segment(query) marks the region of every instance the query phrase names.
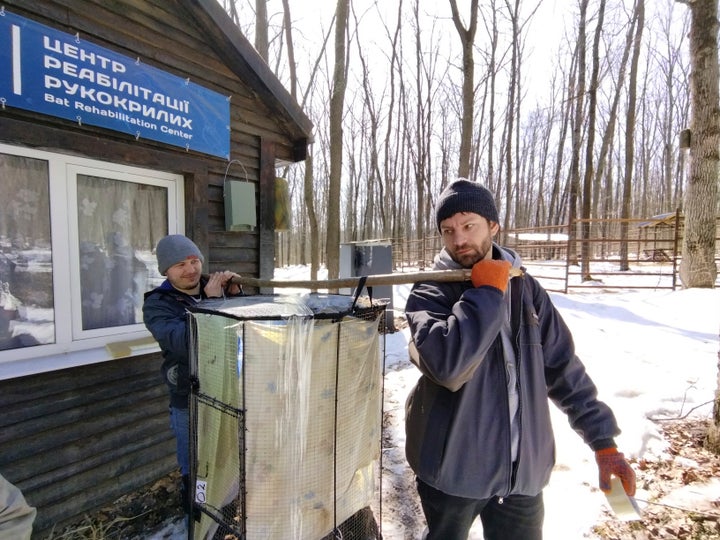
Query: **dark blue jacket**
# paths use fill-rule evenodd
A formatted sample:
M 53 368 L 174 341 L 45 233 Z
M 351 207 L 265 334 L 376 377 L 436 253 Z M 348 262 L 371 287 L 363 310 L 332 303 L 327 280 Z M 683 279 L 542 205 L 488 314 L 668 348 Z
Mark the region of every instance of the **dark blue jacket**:
M 198 300 L 174 288 L 166 279 L 160 286 L 146 293 L 144 297 L 143 312 L 144 323 L 160 346 L 164 360 L 161 367 L 162 376 L 170 391 L 170 406 L 178 408 L 188 408 L 189 404 L 190 382 L 190 371 L 189 360 L 190 350 L 187 315 L 188 308 L 196 304 Z M 200 281 L 201 298 L 205 299 L 204 288 L 208 281 L 203 277 Z
M 566 413 L 573 429 L 594 449 L 614 446 L 613 439 L 619 432 L 613 413 L 607 405 L 597 399 L 597 390 L 575 352 L 570 332 L 542 286 L 529 274 L 512 279 L 506 294 L 491 286 L 473 287 L 470 282 L 425 282 L 414 285 L 405 306 L 415 353 L 413 360 L 423 374 L 408 398 L 406 409 L 406 455 L 411 468 L 422 481 L 448 494 L 476 499 L 513 494 L 536 495 L 546 486 L 554 465 L 555 451 L 548 397 Z M 519 452 L 514 467 L 511 458 L 510 418 L 505 364 L 500 332 L 506 317 L 510 317 L 511 337 L 517 365 L 519 401 Z M 514 260 L 513 253 L 494 246 L 493 257 Z

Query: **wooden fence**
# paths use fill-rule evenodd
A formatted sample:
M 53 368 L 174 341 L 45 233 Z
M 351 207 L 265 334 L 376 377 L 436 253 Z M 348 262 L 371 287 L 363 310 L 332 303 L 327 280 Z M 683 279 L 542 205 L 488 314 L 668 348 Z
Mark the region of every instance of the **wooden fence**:
M 571 224 L 507 230 L 500 233 L 497 242 L 517 252 L 532 275 L 542 283 L 547 290 L 566 293 L 570 290 L 602 287 L 606 289 L 676 289 L 679 285 L 678 275 L 684 230 L 682 215 L 676 212 L 647 218 L 576 220 Z M 432 236 L 418 240 L 392 239 L 394 271 L 402 271 L 412 268 L 423 270 L 431 268 L 433 258 L 443 245 L 440 236 Z M 589 279 L 584 279 L 581 269 L 581 256 L 583 243 L 587 243 Z M 716 241 L 716 263 L 720 262 L 720 220 L 719 216 Z M 581 227 L 589 227 L 590 237 L 584 241 L 580 238 Z M 574 240 L 569 239 L 572 226 L 575 232 Z

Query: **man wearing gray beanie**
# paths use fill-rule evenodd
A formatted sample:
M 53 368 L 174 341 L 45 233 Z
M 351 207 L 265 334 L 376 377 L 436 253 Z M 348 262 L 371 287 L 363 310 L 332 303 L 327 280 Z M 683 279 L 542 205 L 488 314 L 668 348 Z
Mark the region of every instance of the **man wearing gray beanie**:
M 416 476 L 417 487 L 427 524 L 425 540 L 466 539 L 474 520 L 480 516 L 485 540 L 541 540 L 544 512 L 542 493 L 553 469 L 555 452 L 548 398 L 566 412 L 571 425 L 595 454 L 601 491 L 610 492 L 610 476 L 618 476 L 628 496 L 635 494 L 635 474 L 613 440 L 620 433 L 613 413 L 607 405 L 597 399 L 597 389 L 576 354 L 570 332 L 542 286 L 522 269 L 519 255 L 492 242 L 499 229 L 498 211 L 490 191 L 479 184 L 461 178 L 449 184 L 438 197 L 435 208 L 437 225 L 444 246 L 435 258 L 433 269 L 472 269 L 470 282 L 424 282 L 415 284 L 405 304 L 411 337 L 409 355 L 422 374 L 406 402 L 406 457 Z M 511 267 L 517 277 L 510 279 Z
M 144 295 L 143 314 L 145 325 L 159 344 L 164 358 L 161 369 L 163 379 L 169 389 L 171 425 L 176 438 L 176 454 L 182 477 L 181 496 L 185 513 L 189 515 L 191 508 L 189 478 L 190 471 L 189 454 L 190 443 L 189 434 L 189 405 L 190 381 L 188 328 L 186 318 L 187 309 L 201 300 L 242 294 L 241 288 L 230 279 L 238 274 L 228 271 L 213 272 L 208 276 L 202 275 L 203 255 L 195 243 L 184 235 L 174 234 L 163 237 L 157 244 L 156 253 L 159 273 L 167 278 L 160 286 Z

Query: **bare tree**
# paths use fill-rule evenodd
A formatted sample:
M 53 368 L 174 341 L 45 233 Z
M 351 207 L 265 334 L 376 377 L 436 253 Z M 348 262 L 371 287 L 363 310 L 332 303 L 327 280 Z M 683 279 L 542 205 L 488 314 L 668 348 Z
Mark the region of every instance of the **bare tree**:
M 504 138 L 505 178 L 505 198 L 506 208 L 502 230 L 509 230 L 512 211 L 512 191 L 514 186 L 513 169 L 513 157 L 515 153 L 513 146 L 513 141 L 517 111 L 518 97 L 520 54 L 519 0 L 515 0 L 511 5 L 510 0 L 504 0 L 512 26 L 512 38 L 510 72 L 508 86 L 508 95 Z
M 487 187 L 495 193 L 494 151 L 495 119 L 495 94 L 497 71 L 496 67 L 497 59 L 497 53 L 499 36 L 497 18 L 497 11 L 495 5 L 496 0 L 491 0 L 491 4 L 489 8 L 491 22 L 489 28 L 487 22 L 484 23 L 490 36 L 490 44 L 488 74 L 488 86 L 487 93 L 489 97 L 487 131 L 487 142 L 488 146 L 487 159 Z
M 315 211 L 313 188 L 314 168 L 313 152 L 309 152 L 305 162 L 305 169 L 303 187 L 303 196 L 309 224 L 310 233 L 311 279 L 316 281 L 320 264 L 320 253 L 319 246 L 320 244 L 318 220 Z
M 289 0 L 282 0 L 283 10 L 283 27 L 287 50 L 288 64 L 290 80 L 290 93 L 293 98 L 297 100 L 297 77 L 294 42 L 292 32 L 292 23 Z
M 411 137 L 408 151 L 415 182 L 416 211 L 415 220 L 415 232 L 418 239 L 424 238 L 426 230 L 434 230 L 431 217 L 433 187 L 432 183 L 433 159 L 432 145 L 433 141 L 433 128 L 434 102 L 437 81 L 442 79 L 446 71 L 439 74 L 435 72 L 439 63 L 439 50 L 435 49 L 426 54 L 420 17 L 420 0 L 415 0 L 412 7 L 414 28 L 415 110 L 411 108 L 409 96 L 411 90 L 406 86 L 404 125 Z M 409 116 L 414 113 L 414 125 Z
M 675 146 L 677 135 L 675 131 L 678 104 L 676 102 L 676 73 L 681 67 L 681 56 L 680 47 L 683 41 L 675 45 L 672 38 L 672 26 L 673 21 L 672 12 L 670 11 L 662 22 L 662 37 L 664 38 L 665 56 L 657 59 L 659 68 L 663 75 L 664 84 L 663 131 L 663 199 L 669 211 L 678 204 L 673 190 Z M 679 34 L 682 38 L 688 33 L 684 27 Z
M 360 62 L 349 62 L 345 53 L 343 104 L 339 129 L 327 106 L 340 88 L 334 79 L 332 51 L 322 49 L 314 66 L 310 65 L 317 50 L 319 33 L 309 37 L 307 25 L 298 34 L 289 13 L 290 0 L 282 0 L 284 14 L 282 34 L 269 25 L 269 56 L 277 74 L 293 95 L 299 94 L 297 68 L 305 90 L 300 103 L 315 125 L 315 138 L 307 168 L 292 166 L 286 170 L 293 194 L 294 228 L 280 237 L 289 252 L 315 255 L 315 269 L 341 240 L 376 234 L 422 240 L 434 235 L 431 216 L 433 194 L 461 169 L 459 157 L 465 154 L 463 123 L 475 127 L 468 148 L 467 177 L 484 180 L 506 208 L 504 228 L 535 224 L 567 224 L 569 213 L 586 218 L 619 216 L 638 217 L 638 212 L 665 212 L 682 202 L 685 153 L 678 152 L 674 139 L 689 115 L 689 69 L 680 51 L 682 26 L 690 19 L 690 10 L 680 16 L 668 12 L 668 5 L 678 5 L 675 0 L 648 2 L 648 32 L 637 32 L 637 5 L 621 20 L 625 3 L 603 1 L 605 20 L 593 29 L 601 14 L 601 3 L 584 0 L 583 32 L 580 38 L 578 22 L 553 57 L 558 60 L 544 70 L 547 77 L 523 87 L 525 66 L 535 67 L 522 58 L 522 27 L 516 15 L 540 0 L 492 0 L 477 3 L 477 22 L 485 25 L 482 47 L 472 46 L 474 76 L 453 61 L 465 54 L 461 40 L 447 38 L 459 30 L 466 38 L 472 28 L 466 13 L 442 16 L 449 3 L 397 2 L 391 8 L 398 20 L 389 22 L 387 5 L 370 2 L 375 27 L 364 28 L 365 14 L 345 24 L 360 29 L 351 42 L 346 33 L 345 46 L 358 45 Z M 244 21 L 243 31 L 261 48 L 263 27 L 254 19 L 275 4 L 262 0 L 237 2 L 221 1 L 234 19 Z M 584 241 L 570 243 L 578 249 L 591 247 L 594 230 L 577 228 Z M 627 79 L 633 54 L 637 55 L 634 97 Z M 333 200 L 338 196 L 339 232 L 333 233 Z M 373 46 L 386 56 L 385 66 L 369 55 Z M 472 116 L 466 108 L 468 81 L 472 81 Z M 543 84 L 562 80 L 555 92 L 543 92 Z M 329 187 L 339 168 L 343 178 L 336 191 Z M 635 116 L 619 113 L 631 97 Z M 461 12 L 468 12 L 471 4 L 452 1 Z M 379 44 L 374 29 L 384 30 L 387 37 Z M 538 102 L 528 109 L 524 104 L 538 95 Z M 590 262 L 593 256 L 584 250 L 581 260 Z M 463 80 L 446 74 L 456 68 Z M 332 143 L 341 144 L 338 161 Z M 260 18 L 272 21 L 276 15 L 266 13 Z M 578 10 L 579 0 L 566 6 Z M 303 16 L 296 24 L 311 24 Z M 589 279 L 589 267 L 582 274 Z
M 390 46 L 389 77 L 389 99 L 387 115 L 387 127 L 384 138 L 384 159 L 381 183 L 385 185 L 384 194 L 382 201 L 385 210 L 383 214 L 386 218 L 383 224 L 383 236 L 396 235 L 400 218 L 400 211 L 402 206 L 398 204 L 397 195 L 403 191 L 398 189 L 397 173 L 398 169 L 398 156 L 392 149 L 398 150 L 399 146 L 397 135 L 393 133 L 394 123 L 394 114 L 396 103 L 396 89 L 395 80 L 400 62 L 399 40 L 401 33 L 403 0 L 399 0 L 398 4 L 396 25 L 392 34 L 386 29 Z M 389 213 L 390 218 L 389 223 L 387 217 Z
M 310 278 L 316 280 L 321 260 L 321 234 L 318 217 L 316 212 L 314 183 L 315 179 L 314 152 L 310 151 L 306 160 L 303 181 L 303 200 L 310 232 L 309 237 L 310 245 L 311 273 Z M 312 83 L 324 57 L 332 26 L 332 24 L 324 35 L 320 51 L 311 69 L 308 85 L 303 95 L 301 105 L 305 106 L 314 87 Z M 286 14 L 289 20 L 289 9 Z M 301 235 L 304 240 L 306 235 Z M 294 50 L 294 47 L 287 47 Z
M 620 216 L 623 220 L 620 226 L 620 236 L 621 240 L 620 253 L 620 271 L 629 271 L 628 252 L 628 220 L 630 216 L 632 185 L 634 171 L 634 160 L 637 89 L 638 67 L 641 48 L 645 9 L 644 0 L 636 0 L 635 7 L 636 21 L 636 30 L 634 40 L 629 79 L 628 98 L 625 132 L 625 155 L 623 187 L 623 191 Z
M 577 75 L 576 84 L 571 95 L 575 102 L 573 109 L 572 147 L 570 172 L 568 209 L 570 226 L 569 233 L 569 250 L 568 257 L 571 264 L 577 264 L 576 239 L 577 233 L 574 222 L 577 215 L 577 203 L 580 181 L 580 157 L 582 141 L 582 132 L 584 112 L 584 99 L 586 83 L 586 33 L 588 0 L 579 0 L 579 13 L 577 47 L 576 53 L 577 57 Z
M 338 0 L 336 6 L 336 23 L 335 27 L 333 85 L 330 103 L 330 172 L 327 213 L 328 217 L 326 247 L 328 275 L 330 279 L 337 278 L 339 274 L 340 224 L 340 205 L 343 150 L 343 121 L 344 101 L 347 82 L 346 65 L 346 55 L 347 29 L 349 9 L 349 0 Z
M 581 209 L 581 216 L 583 220 L 581 226 L 581 273 L 583 281 L 588 281 L 592 279 L 590 272 L 591 246 L 590 242 L 591 232 L 591 204 L 594 163 L 594 153 L 597 105 L 597 94 L 599 81 L 600 61 L 600 41 L 603 29 L 603 24 L 605 12 L 605 0 L 600 0 L 598 10 L 596 27 L 593 41 L 592 56 L 592 69 L 588 89 L 588 119 L 587 136 L 583 185 L 583 193 Z
M 267 4 L 267 0 L 256 0 L 255 3 L 256 8 L 255 29 L 255 47 L 257 51 L 267 64 L 268 61 L 269 49 Z
M 362 123 L 364 128 L 363 132 L 369 137 L 366 146 L 366 152 L 368 156 L 368 163 L 365 186 L 365 191 L 367 198 L 365 211 L 366 215 L 364 230 L 364 238 L 373 237 L 378 229 L 384 232 L 387 228 L 384 200 L 384 192 L 385 188 L 379 162 L 380 153 L 379 142 L 380 116 L 370 82 L 371 78 L 370 71 L 367 60 L 363 52 L 360 37 L 360 32 L 356 32 L 355 37 L 357 45 L 358 57 L 362 68 L 363 114 L 368 119 Z M 357 17 L 353 9 L 353 14 L 356 28 L 358 25 Z
M 240 21 L 239 15 L 236 4 L 235 0 L 223 0 L 222 4 L 224 8 L 231 18 L 235 25 L 239 27 L 240 25 L 239 21 Z
M 570 67 L 568 76 L 567 93 L 563 93 L 561 103 L 562 110 L 561 115 L 561 125 L 558 140 L 555 166 L 553 171 L 552 184 L 550 195 L 548 218 L 549 222 L 556 225 L 561 223 L 564 217 L 562 211 L 563 205 L 561 201 L 563 196 L 562 181 L 562 172 L 564 151 L 568 132 L 572 115 L 571 113 L 573 101 L 572 97 L 575 86 L 575 82 L 576 70 L 574 66 L 576 56 L 574 56 Z
M 471 0 L 469 20 L 466 28 L 463 24 L 457 6 L 457 0 L 449 0 L 452 12 L 452 19 L 461 41 L 462 49 L 462 67 L 463 71 L 462 102 L 463 107 L 461 121 L 461 129 L 458 172 L 458 177 L 469 178 L 470 174 L 470 165 L 471 145 L 473 138 L 473 128 L 475 93 L 474 78 L 474 61 L 473 54 L 474 42 L 477 26 L 478 0 Z
M 683 254 L 680 266 L 680 277 L 684 287 L 713 288 L 717 275 L 715 260 L 716 215 L 718 206 L 718 176 L 720 160 L 720 100 L 718 64 L 718 21 L 717 16 L 718 0 L 696 0 L 686 3 L 690 9 L 691 17 L 690 35 L 692 116 L 691 121 L 690 163 L 685 202 L 685 231 L 683 239 Z
M 627 70 L 627 64 L 629 60 L 635 33 L 637 18 L 637 11 L 635 10 L 631 19 L 630 24 L 626 33 L 625 43 L 616 79 L 615 90 L 601 144 L 600 150 L 598 156 L 594 183 L 595 187 L 598 191 L 594 195 L 594 200 L 598 199 L 599 195 L 599 187 L 601 183 L 601 179 L 604 174 L 615 132 L 618 117 L 617 113 L 619 106 Z M 612 207 L 612 202 L 611 189 L 606 189 L 605 198 L 601 207 L 606 208 Z M 609 188 L 613 186 L 610 184 Z
M 691 13 L 690 37 L 692 113 L 691 121 L 690 166 L 685 202 L 685 230 L 683 244 L 683 255 L 680 267 L 680 277 L 685 287 L 713 288 L 717 276 L 717 267 L 714 261 L 716 229 L 716 215 L 718 204 L 718 185 L 720 137 L 720 95 L 718 79 L 718 21 L 717 17 L 718 0 L 697 0 L 687 3 Z M 719 351 L 718 376 L 713 412 L 713 421 L 706 437 L 706 446 L 720 455 L 720 355 Z

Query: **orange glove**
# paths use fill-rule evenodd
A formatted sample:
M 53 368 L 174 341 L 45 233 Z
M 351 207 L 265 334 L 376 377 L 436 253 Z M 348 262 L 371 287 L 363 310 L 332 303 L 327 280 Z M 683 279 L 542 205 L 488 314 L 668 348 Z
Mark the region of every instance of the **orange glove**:
M 621 481 L 626 494 L 631 497 L 635 495 L 636 489 L 636 478 L 635 473 L 629 464 L 625 459 L 623 453 L 618 452 L 617 448 L 605 448 L 595 452 L 597 465 L 599 470 L 599 486 L 602 491 L 606 493 L 611 492 L 611 475 L 617 476 Z
M 488 285 L 496 288 L 505 293 L 509 280 L 509 272 L 511 267 L 511 263 L 504 260 L 485 259 L 479 261 L 473 265 L 471 272 L 471 281 L 476 288 L 484 285 Z

